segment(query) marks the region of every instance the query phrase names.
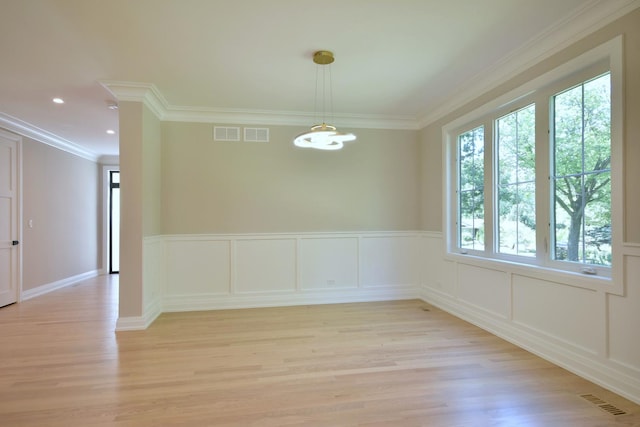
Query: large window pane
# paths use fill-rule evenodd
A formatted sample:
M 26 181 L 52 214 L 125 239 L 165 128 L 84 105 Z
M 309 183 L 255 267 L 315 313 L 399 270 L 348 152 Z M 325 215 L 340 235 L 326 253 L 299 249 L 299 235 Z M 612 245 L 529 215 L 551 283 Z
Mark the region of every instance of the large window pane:
M 497 191 L 498 199 L 498 252 L 517 255 L 534 256 L 536 252 L 535 223 L 535 106 L 531 105 L 509 114 L 497 120 L 496 125 L 496 137 L 498 168 L 498 187 Z
M 554 222 L 553 226 L 554 248 L 554 259 L 560 260 L 611 266 L 611 190 L 610 186 L 611 140 L 610 134 L 611 120 L 610 75 L 606 74 L 554 96 L 553 101 L 554 123 L 553 143 L 554 161 L 552 184 L 554 203 Z
M 479 127 L 458 136 L 459 185 L 458 192 L 459 197 L 458 230 L 458 243 L 460 248 L 480 250 L 484 250 L 484 127 Z

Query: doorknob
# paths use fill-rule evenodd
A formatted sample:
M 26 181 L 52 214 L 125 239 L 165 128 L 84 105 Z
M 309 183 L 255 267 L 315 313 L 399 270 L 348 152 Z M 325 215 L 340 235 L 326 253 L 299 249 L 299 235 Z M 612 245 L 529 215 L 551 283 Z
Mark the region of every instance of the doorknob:
M 13 246 L 15 246 L 19 244 L 19 241 L 17 240 L 13 240 L 12 243 Z

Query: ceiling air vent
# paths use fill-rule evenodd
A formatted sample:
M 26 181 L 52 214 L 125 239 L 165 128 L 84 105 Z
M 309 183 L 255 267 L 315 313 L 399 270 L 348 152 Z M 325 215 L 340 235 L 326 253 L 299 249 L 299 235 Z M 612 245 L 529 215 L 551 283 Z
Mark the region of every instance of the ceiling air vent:
M 269 142 L 269 128 L 244 128 L 244 141 L 249 142 Z
M 214 126 L 214 141 L 240 141 L 240 127 L 224 127 Z

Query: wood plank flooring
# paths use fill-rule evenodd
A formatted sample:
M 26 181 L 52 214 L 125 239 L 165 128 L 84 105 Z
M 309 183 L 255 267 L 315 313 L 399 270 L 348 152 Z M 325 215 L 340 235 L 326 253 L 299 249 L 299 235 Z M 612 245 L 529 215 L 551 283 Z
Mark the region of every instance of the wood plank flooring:
M 639 406 L 421 301 L 403 301 L 162 314 L 148 330 L 114 333 L 117 311 L 117 276 L 103 276 L 0 310 L 0 426 L 441 426 L 445 427 L 466 426 L 640 426 Z M 590 394 L 628 413 L 615 416 L 580 396 Z

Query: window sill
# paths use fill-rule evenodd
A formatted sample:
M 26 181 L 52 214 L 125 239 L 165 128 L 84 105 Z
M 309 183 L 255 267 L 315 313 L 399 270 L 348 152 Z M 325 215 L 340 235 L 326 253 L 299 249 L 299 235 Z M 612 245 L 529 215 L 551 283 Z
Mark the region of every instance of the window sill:
M 487 269 L 495 270 L 526 277 L 558 283 L 563 285 L 581 288 L 596 291 L 603 291 L 607 293 L 622 296 L 623 292 L 621 284 L 616 284 L 612 277 L 606 276 L 590 275 L 582 273 L 557 269 L 549 267 L 516 262 L 508 260 L 484 257 L 471 254 L 466 254 L 447 252 L 445 256 L 446 260 Z

